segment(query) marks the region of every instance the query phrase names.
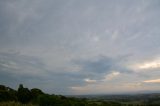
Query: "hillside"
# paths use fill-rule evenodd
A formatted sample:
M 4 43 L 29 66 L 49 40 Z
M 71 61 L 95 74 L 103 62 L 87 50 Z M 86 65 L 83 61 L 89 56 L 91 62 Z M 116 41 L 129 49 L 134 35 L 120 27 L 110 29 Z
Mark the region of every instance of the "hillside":
M 115 102 L 95 101 L 94 101 L 87 99 L 82 98 L 66 97 L 61 95 L 47 94 L 40 90 L 41 89 L 35 88 L 32 89 L 24 88 L 22 84 L 20 84 L 18 90 L 15 90 L 9 87 L 3 86 L 5 85 L 0 85 L 0 106 L 23 106 L 24 104 L 28 106 L 120 106 L 120 104 Z

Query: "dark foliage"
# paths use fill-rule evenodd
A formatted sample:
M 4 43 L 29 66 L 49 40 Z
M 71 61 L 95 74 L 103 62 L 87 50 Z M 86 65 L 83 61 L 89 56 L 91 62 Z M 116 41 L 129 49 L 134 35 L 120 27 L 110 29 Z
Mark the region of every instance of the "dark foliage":
M 23 86 L 24 85 L 20 84 L 18 89 L 17 96 L 19 101 L 24 104 L 28 103 L 30 101 L 32 96 L 31 97 L 31 93 L 29 89 L 27 88 L 23 88 Z
M 39 89 L 37 88 L 30 89 L 26 88 L 25 89 L 21 83 L 17 91 L 8 87 L 4 86 L 5 85 L 0 85 L 0 102 L 4 102 L 13 101 L 20 102 L 24 104 L 30 103 L 35 104 L 39 106 L 160 106 L 160 97 L 159 95 L 153 96 L 146 96 L 140 99 L 139 96 L 135 97 L 127 98 L 129 97 L 128 95 L 126 99 L 124 96 L 123 96 L 118 99 L 116 99 L 111 100 L 111 99 L 107 101 L 107 99 L 90 99 L 80 98 L 66 97 L 61 95 L 57 95 L 51 94 L 53 95 L 46 94 Z M 137 104 L 136 104 L 133 102 L 131 102 L 132 100 L 139 101 L 137 100 L 142 101 Z M 117 98 L 117 96 L 115 97 Z
M 3 101 L 17 101 L 17 91 L 14 90 L 8 87 L 3 86 L 5 85 L 0 85 L 0 102 Z

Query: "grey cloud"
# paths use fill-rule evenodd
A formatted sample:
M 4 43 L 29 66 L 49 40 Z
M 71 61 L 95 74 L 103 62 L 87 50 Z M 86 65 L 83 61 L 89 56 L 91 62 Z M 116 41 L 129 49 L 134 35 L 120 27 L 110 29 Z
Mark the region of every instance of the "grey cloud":
M 76 72 L 80 75 L 76 77 L 79 78 L 84 78 L 82 79 L 88 78 L 93 79 L 99 81 L 103 80 L 105 76 L 111 74 L 113 72 L 118 72 L 124 74 L 130 74 L 135 73 L 130 69 L 128 69 L 125 65 L 128 60 L 127 61 L 128 55 L 124 55 L 126 56 L 120 56 L 112 58 L 111 57 L 101 56 L 94 57 L 86 60 L 82 60 L 74 61 L 74 64 L 76 64 L 80 66 L 81 68 L 82 69 L 78 72 Z
M 103 56 L 97 59 L 85 60 L 84 60 L 77 62 L 75 62 L 83 67 L 82 71 L 86 72 L 90 72 L 93 73 L 91 72 L 96 73 L 105 73 L 109 71 L 111 71 L 112 67 L 113 69 L 114 64 L 113 60 L 110 58 L 108 58 Z
M 55 72 L 54 70 L 49 70 L 46 68 L 44 63 L 40 59 L 33 57 L 22 55 L 21 55 L 17 53 L 13 54 L 5 53 L 0 53 L 0 83 L 6 85 L 11 86 L 15 88 L 19 85 L 18 84 L 22 83 L 26 86 L 29 86 L 30 88 L 34 87 L 38 87 L 42 89 L 46 92 L 51 93 L 62 94 L 67 94 L 71 93 L 70 89 L 68 88 L 71 86 L 77 85 L 77 82 L 79 85 L 83 85 L 84 83 L 82 79 L 85 76 L 82 76 L 77 74 L 64 72 L 58 73 L 58 71 Z M 46 88 L 47 86 L 47 90 Z
M 20 0 L 22 1 L 14 0 L 4 1 L 0 1 L 0 53 L 0 66 L 1 84 L 6 82 L 10 85 L 12 81 L 19 83 L 20 79 L 25 79 L 20 82 L 24 82 L 30 86 L 36 85 L 50 92 L 53 91 L 52 88 L 58 93 L 63 92 L 63 90 L 67 89 L 66 93 L 71 92 L 68 87 L 76 85 L 85 85 L 84 79 L 87 78 L 98 80 L 103 79 L 105 75 L 111 73 L 111 71 L 115 70 L 125 74 L 128 76 L 133 75 L 133 79 L 137 73 L 134 73 L 132 69 L 127 68 L 128 64 L 142 61 L 149 57 L 151 58 L 155 56 L 159 57 L 159 35 L 160 33 L 159 28 L 160 24 L 159 17 L 160 15 L 159 0 L 150 1 L 148 0 L 136 0 L 132 1 L 124 0 L 111 0 L 113 1 L 105 0 L 100 1 L 94 0 L 87 0 L 83 1 L 75 0 L 45 0 L 36 0 L 32 1 Z M 152 78 L 159 74 L 156 70 L 145 73 L 139 73 L 139 79 Z M 48 85 L 48 90 L 44 87 Z
M 86 72 L 101 73 L 107 73 L 114 70 L 120 71 L 124 71 L 124 72 L 128 70 L 124 68 L 126 67 L 122 65 L 124 65 L 123 62 L 124 64 L 127 60 L 125 59 L 129 56 L 127 54 L 126 56 L 122 56 L 111 58 L 113 57 L 99 56 L 86 60 L 79 60 L 74 63 L 79 65 L 82 66 L 82 71 Z M 121 69 L 125 69 L 126 70 L 121 70 Z M 129 69 L 128 71 L 130 71 Z

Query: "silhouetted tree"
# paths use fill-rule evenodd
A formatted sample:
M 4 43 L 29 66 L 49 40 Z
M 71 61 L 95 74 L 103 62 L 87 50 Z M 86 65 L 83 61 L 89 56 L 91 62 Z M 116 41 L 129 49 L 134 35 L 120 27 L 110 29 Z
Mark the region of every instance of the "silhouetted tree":
M 22 84 L 20 84 L 18 90 L 17 94 L 19 102 L 23 103 L 24 104 L 28 103 L 31 99 L 31 93 L 29 89 L 28 88 L 24 88 Z
M 31 88 L 31 94 L 33 98 L 37 98 L 39 95 L 44 94 L 41 90 L 37 88 L 33 88 L 32 90 Z
M 6 90 L 6 87 L 4 85 L 0 85 L 0 90 Z
M 31 92 L 32 99 L 32 103 L 36 104 L 37 102 L 38 104 L 38 96 L 44 94 L 41 90 L 37 88 L 34 88 L 30 90 Z
M 0 85 L 0 101 L 16 101 L 17 99 L 16 93 L 18 93 L 16 91 L 10 88 L 3 85 Z

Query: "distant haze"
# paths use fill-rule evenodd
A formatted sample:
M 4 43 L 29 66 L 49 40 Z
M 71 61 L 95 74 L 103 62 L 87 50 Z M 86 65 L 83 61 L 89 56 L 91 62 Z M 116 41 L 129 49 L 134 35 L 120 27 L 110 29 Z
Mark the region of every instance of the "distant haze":
M 0 3 L 0 84 L 1 84 L 15 88 L 21 83 L 30 88 L 39 88 L 48 93 L 62 94 L 66 95 L 85 94 L 118 94 L 128 92 L 151 91 L 156 91 L 160 90 L 160 9 L 160 0 L 1 0 Z

